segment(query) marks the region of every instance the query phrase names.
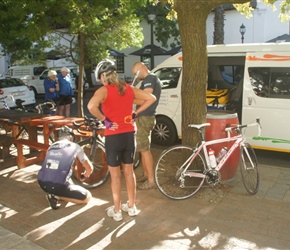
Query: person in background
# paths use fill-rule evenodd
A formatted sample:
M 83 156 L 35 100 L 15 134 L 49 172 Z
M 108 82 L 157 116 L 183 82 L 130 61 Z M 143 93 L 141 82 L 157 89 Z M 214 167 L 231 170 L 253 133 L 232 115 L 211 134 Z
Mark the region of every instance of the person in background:
M 44 83 L 45 95 L 45 101 L 53 101 L 56 107 L 56 109 L 54 113 L 54 115 L 57 115 L 58 111 L 57 109 L 58 97 L 59 86 L 58 82 L 58 78 L 56 77 L 57 73 L 57 72 L 53 70 L 49 70 L 48 73 L 48 77 L 45 79 L 44 80 L 43 85 Z
M 133 65 L 132 70 L 133 75 L 139 80 L 143 80 L 142 81 L 140 88 L 148 93 L 153 94 L 156 98 L 156 102 L 155 102 L 145 110 L 139 113 L 136 120 L 137 131 L 136 135 L 137 147 L 137 151 L 141 151 L 141 157 L 143 169 L 143 176 L 136 179 L 138 183 L 137 188 L 143 190 L 148 189 L 155 188 L 154 171 L 154 163 L 152 154 L 150 150 L 151 144 L 151 134 L 156 122 L 155 115 L 157 106 L 159 102 L 161 91 L 161 84 L 160 80 L 156 75 L 149 71 L 145 64 L 141 62 L 138 62 Z M 143 102 L 136 103 L 137 110 Z
M 70 71 L 67 67 L 63 67 L 62 66 L 61 71 L 57 76 L 59 84 L 59 115 L 63 115 L 63 113 L 65 113 L 64 115 L 65 117 L 69 117 L 70 115 L 70 106 L 72 102 L 72 99 L 74 95 L 74 92 L 72 88 L 72 80 L 70 75 Z
M 148 108 L 156 100 L 154 96 L 130 85 L 125 83 L 125 81 L 120 79 L 116 71 L 117 69 L 115 63 L 109 59 L 105 59 L 98 64 L 95 71 L 96 80 L 100 80 L 103 86 L 98 89 L 90 100 L 87 106 L 89 111 L 93 115 L 105 124 L 105 142 L 106 158 L 109 168 L 111 179 L 111 187 L 114 205 L 107 210 L 107 215 L 117 221 L 123 220 L 122 211 L 127 212 L 129 216 L 133 216 L 137 215 L 137 209 L 135 204 L 136 194 L 136 182 L 133 167 L 133 163 L 135 152 L 135 129 L 134 122 L 136 117 L 141 112 Z M 125 178 L 128 198 L 127 202 L 121 205 L 121 164 Z M 142 104 L 133 113 L 133 105 L 135 100 Z M 99 108 L 100 104 L 102 104 L 102 113 Z
M 49 147 L 44 161 L 38 175 L 38 182 L 42 190 L 47 193 L 46 197 L 52 209 L 58 209 L 60 205 L 57 200 L 62 200 L 79 204 L 84 204 L 88 203 L 91 197 L 91 193 L 84 188 L 78 185 L 71 184 L 69 180 L 73 172 L 73 168 L 76 158 L 81 162 L 85 170 L 82 174 L 83 178 L 84 179 L 89 177 L 93 170 L 92 164 L 87 157 L 83 150 L 78 144 L 73 142 L 74 136 L 70 128 L 64 126 L 59 130 L 58 141 L 54 143 Z

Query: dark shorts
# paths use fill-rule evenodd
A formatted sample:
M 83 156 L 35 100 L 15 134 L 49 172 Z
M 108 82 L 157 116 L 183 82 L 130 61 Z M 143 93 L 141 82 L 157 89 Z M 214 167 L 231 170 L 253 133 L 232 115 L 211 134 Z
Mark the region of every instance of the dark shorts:
M 47 193 L 56 195 L 62 197 L 70 198 L 78 200 L 82 200 L 82 201 L 86 199 L 88 195 L 89 191 L 84 188 L 80 186 L 68 183 L 62 185 L 60 184 L 47 183 L 39 181 L 38 182 L 43 191 L 47 192 Z
M 156 123 L 155 116 L 139 116 L 141 117 L 137 117 L 136 122 L 137 129 L 136 136 L 137 147 L 137 151 L 148 151 L 150 150 L 151 142 L 151 133 Z
M 135 132 L 128 132 L 130 133 L 125 133 L 114 135 L 106 136 L 105 142 L 106 158 L 107 162 L 109 166 L 114 167 L 120 166 L 121 162 L 125 164 L 129 164 L 133 163 L 135 151 Z
M 70 95 L 59 95 L 59 106 L 68 105 L 66 104 L 71 104 L 72 102 L 72 96 Z

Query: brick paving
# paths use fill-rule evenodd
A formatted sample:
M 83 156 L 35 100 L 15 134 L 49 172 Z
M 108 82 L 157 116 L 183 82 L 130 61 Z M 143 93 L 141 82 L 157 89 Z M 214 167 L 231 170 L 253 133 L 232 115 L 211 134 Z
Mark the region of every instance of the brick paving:
M 110 179 L 101 187 L 91 190 L 93 197 L 92 201 L 87 205 L 74 205 L 70 203 L 62 203 L 62 207 L 58 210 L 53 210 L 49 207 L 44 194 L 36 182 L 36 175 L 40 167 L 39 165 L 33 165 L 20 170 L 16 167 L 0 168 L 0 186 L 1 190 L 0 201 L 0 249 L 268 249 L 290 249 L 290 219 L 289 215 L 290 199 L 290 169 L 262 164 L 260 168 L 261 172 L 261 180 L 259 192 L 254 196 L 247 195 L 238 172 L 233 180 L 227 181 L 214 188 L 204 188 L 191 198 L 179 201 L 170 199 L 164 196 L 157 190 L 137 191 L 137 199 L 136 203 L 139 213 L 136 217 L 130 217 L 123 212 L 124 221 L 119 222 L 107 217 L 106 210 L 112 203 L 110 184 Z M 125 203 L 127 195 L 123 184 L 122 197 Z M 140 174 L 140 167 L 135 171 Z

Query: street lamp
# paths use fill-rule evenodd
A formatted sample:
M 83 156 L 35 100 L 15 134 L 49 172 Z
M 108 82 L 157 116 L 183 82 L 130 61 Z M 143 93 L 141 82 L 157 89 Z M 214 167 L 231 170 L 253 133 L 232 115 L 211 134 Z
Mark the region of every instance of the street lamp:
M 148 13 L 148 18 L 150 22 L 151 28 L 151 50 L 150 55 L 151 69 L 150 69 L 151 71 L 154 67 L 154 50 L 153 35 L 154 35 L 153 30 L 153 24 L 155 17 L 156 19 L 156 14 L 152 13 L 150 13 L 149 15 Z
M 244 35 L 246 31 L 246 27 L 242 24 L 240 27 L 239 32 L 240 30 L 241 36 L 241 40 L 243 44 L 244 42 Z

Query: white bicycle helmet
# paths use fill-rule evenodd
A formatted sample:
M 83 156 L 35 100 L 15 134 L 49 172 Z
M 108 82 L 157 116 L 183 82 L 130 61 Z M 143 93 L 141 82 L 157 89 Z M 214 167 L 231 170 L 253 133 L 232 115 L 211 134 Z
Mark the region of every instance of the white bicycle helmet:
M 112 72 L 117 70 L 117 68 L 115 64 L 112 60 L 108 59 L 105 59 L 98 63 L 98 64 L 95 71 L 95 77 L 97 81 L 100 81 L 100 75 L 105 72 Z

